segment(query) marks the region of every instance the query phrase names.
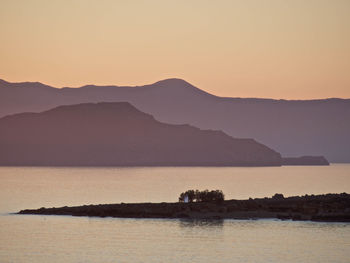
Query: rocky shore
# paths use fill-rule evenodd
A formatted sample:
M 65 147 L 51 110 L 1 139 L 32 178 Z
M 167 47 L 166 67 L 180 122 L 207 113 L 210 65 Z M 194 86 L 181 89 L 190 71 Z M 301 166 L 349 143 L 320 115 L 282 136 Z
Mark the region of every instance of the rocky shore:
M 350 222 L 350 194 L 344 193 L 340 194 L 313 195 L 297 196 L 284 198 L 282 194 L 277 194 L 270 198 L 259 198 L 244 200 L 228 200 L 220 202 L 166 203 L 161 203 L 107 204 L 78 206 L 74 207 L 46 208 L 21 210 L 18 214 L 60 215 L 84 216 L 97 217 L 141 218 L 178 218 L 201 219 L 262 219 L 273 218 L 287 220 L 305 220 L 331 222 Z

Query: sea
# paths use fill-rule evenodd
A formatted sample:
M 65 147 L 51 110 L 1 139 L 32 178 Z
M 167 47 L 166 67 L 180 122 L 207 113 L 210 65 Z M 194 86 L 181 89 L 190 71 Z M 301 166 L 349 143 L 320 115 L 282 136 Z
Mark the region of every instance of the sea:
M 259 263 L 276 262 L 311 262 L 350 262 L 350 223 L 299 222 L 275 220 L 192 220 L 170 219 L 138 219 L 32 215 L 20 215 L 14 214 L 23 209 L 27 209 L 95 204 L 147 202 L 176 202 L 181 192 L 191 189 L 223 190 L 226 199 L 243 199 L 261 197 L 270 197 L 276 193 L 281 193 L 285 196 L 350 192 L 350 164 L 332 164 L 328 166 L 295 166 L 243 168 L 239 167 L 91 167 L 0 167 L 0 263 L 45 263 L 49 262 L 80 263 L 99 262 L 103 263 L 126 262 L 194 262 L 255 262 Z

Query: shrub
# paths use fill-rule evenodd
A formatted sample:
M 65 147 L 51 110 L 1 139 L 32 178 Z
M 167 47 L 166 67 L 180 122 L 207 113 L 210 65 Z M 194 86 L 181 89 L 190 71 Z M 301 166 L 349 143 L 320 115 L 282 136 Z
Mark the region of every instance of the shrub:
M 283 194 L 276 193 L 272 198 L 275 199 L 284 199 L 284 198 Z
M 196 190 L 187 190 L 187 191 L 180 194 L 179 198 L 179 202 L 184 202 L 185 200 L 186 195 L 188 199 L 188 202 L 195 202 L 193 201 L 200 202 L 219 202 L 224 201 L 224 195 L 222 191 L 220 190 L 214 190 L 210 191 L 206 189 L 207 190 L 202 191 Z

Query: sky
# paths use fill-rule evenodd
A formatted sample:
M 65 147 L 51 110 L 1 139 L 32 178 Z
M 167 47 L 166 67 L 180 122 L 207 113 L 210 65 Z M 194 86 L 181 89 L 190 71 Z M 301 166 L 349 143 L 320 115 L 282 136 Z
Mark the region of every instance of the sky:
M 350 0 L 246 0 L 236 1 L 178 0 L 174 1 L 160 0 L 135 1 L 131 0 L 0 0 L 0 78 L 12 82 L 37 81 L 56 87 L 78 87 L 86 84 L 107 85 L 144 85 L 168 78 L 181 78 L 208 92 L 219 96 L 236 97 L 257 97 L 283 99 L 307 99 L 337 97 L 350 99 Z

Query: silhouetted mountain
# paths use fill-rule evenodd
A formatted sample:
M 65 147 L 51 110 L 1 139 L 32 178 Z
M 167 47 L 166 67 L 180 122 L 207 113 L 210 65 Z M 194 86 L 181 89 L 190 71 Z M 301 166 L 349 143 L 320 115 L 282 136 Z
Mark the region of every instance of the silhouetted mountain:
M 173 166 L 272 166 L 281 165 L 281 158 L 280 154 L 257 142 L 252 139 L 235 139 L 220 131 L 203 130 L 187 125 L 174 125 L 166 124 L 156 121 L 151 115 L 141 112 L 127 102 L 119 102 L 117 103 L 90 103 L 58 107 L 41 113 L 24 113 L 7 116 L 0 119 L 0 165 L 42 165 L 59 166 L 63 165 L 72 166 Z
M 312 155 L 317 156 L 324 155 L 330 162 L 350 162 L 350 99 L 298 100 L 287 100 L 227 98 L 218 97 L 205 92 L 180 79 L 168 79 L 149 85 L 134 87 L 100 86 L 89 85 L 78 88 L 67 88 L 57 89 L 38 83 L 9 83 L 4 81 L 0 82 L 0 116 L 27 111 L 39 112 L 56 106 L 89 102 L 103 102 L 128 101 L 142 111 L 152 114 L 159 121 L 176 124 L 190 124 L 203 129 L 210 129 L 221 130 L 230 135 L 236 137 L 252 138 L 278 151 L 284 156 L 291 156 Z

